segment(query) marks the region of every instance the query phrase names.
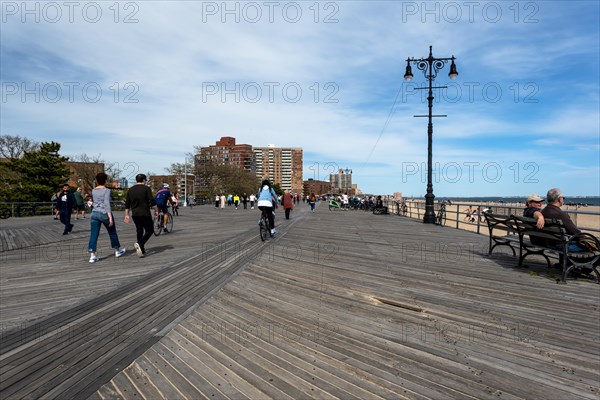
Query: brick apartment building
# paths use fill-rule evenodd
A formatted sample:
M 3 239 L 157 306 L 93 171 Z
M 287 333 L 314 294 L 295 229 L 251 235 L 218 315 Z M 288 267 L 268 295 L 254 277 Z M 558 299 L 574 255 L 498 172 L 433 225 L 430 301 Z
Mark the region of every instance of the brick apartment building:
M 331 192 L 331 183 L 327 181 L 323 181 L 311 179 L 309 179 L 303 182 L 303 190 L 304 196 L 310 195 L 312 193 L 319 195 L 329 193 Z
M 299 148 L 279 148 L 272 145 L 265 147 L 254 147 L 248 144 L 237 144 L 234 137 L 223 137 L 213 145 L 201 148 L 200 153 L 195 155 L 195 169 L 201 169 L 204 163 L 215 163 L 221 165 L 233 165 L 253 173 L 260 179 L 267 178 L 275 184 L 279 184 L 282 189 L 295 193 L 301 194 L 303 189 L 302 175 L 303 171 L 303 150 Z M 198 175 L 196 185 L 197 192 L 205 191 L 209 186 L 207 182 L 202 182 L 202 178 Z

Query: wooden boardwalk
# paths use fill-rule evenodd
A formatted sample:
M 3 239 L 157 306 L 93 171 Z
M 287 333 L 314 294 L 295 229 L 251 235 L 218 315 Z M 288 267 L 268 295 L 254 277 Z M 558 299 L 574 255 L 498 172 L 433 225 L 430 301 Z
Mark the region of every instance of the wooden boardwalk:
M 582 279 L 560 286 L 541 260 L 526 269 L 515 269 L 516 258 L 503 254 L 487 257 L 487 237 L 460 230 L 428 225 L 399 216 L 377 216 L 362 212 L 331 212 L 320 206 L 314 215 L 300 205 L 289 222 L 277 215 L 278 237 L 263 244 L 257 236 L 257 210 L 218 210 L 205 206 L 183 211 L 172 234 L 149 240 L 149 256 L 140 260 L 132 252 L 116 260 L 110 252 L 106 233 L 101 234 L 102 261 L 91 265 L 85 252 L 88 236 L 82 223 L 81 233 L 46 244 L 41 239 L 31 247 L 0 252 L 0 312 L 2 331 L 0 354 L 0 398 L 184 399 L 353 398 L 600 399 L 600 285 Z M 135 236 L 133 227 L 118 224 L 120 240 L 131 249 Z M 19 238 L 20 220 L 3 220 L 0 230 Z M 34 231 L 50 226 L 61 231 L 47 216 L 28 220 Z

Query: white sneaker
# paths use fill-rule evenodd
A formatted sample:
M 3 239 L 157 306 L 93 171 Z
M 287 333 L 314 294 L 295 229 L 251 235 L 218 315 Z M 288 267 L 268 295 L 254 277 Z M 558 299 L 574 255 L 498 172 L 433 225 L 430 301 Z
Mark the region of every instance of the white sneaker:
M 115 252 L 115 257 L 120 257 L 125 254 L 126 250 L 126 248 L 124 247 L 122 247 L 116 251 Z
M 271 235 L 275 235 L 276 234 L 276 230 L 275 229 L 271 229 Z
M 143 257 L 143 253 L 141 248 L 137 242 L 136 244 L 135 242 L 134 247 L 138 256 L 139 257 Z
M 98 257 L 95 255 L 91 255 L 89 261 L 89 263 L 94 263 L 98 261 Z

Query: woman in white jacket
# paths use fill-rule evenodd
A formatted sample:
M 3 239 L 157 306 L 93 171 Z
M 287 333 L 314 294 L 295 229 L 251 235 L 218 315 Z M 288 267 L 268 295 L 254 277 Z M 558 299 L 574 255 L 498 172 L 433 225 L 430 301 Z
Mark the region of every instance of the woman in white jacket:
M 273 211 L 279 203 L 278 202 L 277 194 L 271 186 L 268 180 L 263 180 L 261 187 L 258 192 L 258 200 L 257 204 L 258 208 L 262 211 L 266 211 L 268 216 L 269 223 L 269 227 L 273 236 L 276 232 L 274 222 L 274 215 Z

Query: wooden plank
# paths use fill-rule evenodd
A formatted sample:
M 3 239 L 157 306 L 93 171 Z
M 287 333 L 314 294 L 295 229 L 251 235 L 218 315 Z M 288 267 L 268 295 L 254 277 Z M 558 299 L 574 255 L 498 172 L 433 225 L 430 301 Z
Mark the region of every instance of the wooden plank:
M 600 288 L 590 282 L 570 280 L 568 285 L 557 286 L 552 278 L 546 278 L 544 265 L 535 256 L 530 271 L 513 270 L 514 259 L 504 254 L 487 257 L 487 236 L 427 225 L 404 218 L 350 212 L 336 213 L 319 208 L 315 215 L 298 206 L 291 221 L 277 220 L 279 236 L 262 244 L 256 233 L 257 213 L 200 208 L 176 219 L 174 234 L 150 239 L 150 256 L 139 260 L 132 252 L 116 261 L 108 248 L 100 264 L 87 264 L 85 231 L 43 245 L 1 253 L 0 313 L 5 330 L 0 341 L 0 385 L 14 384 L 15 390 L 0 390 L 2 396 L 28 397 L 160 398 L 171 396 L 193 398 L 405 398 L 550 398 L 597 399 L 600 374 L 597 367 Z M 131 243 L 136 239 L 133 226 L 117 225 L 122 243 Z M 60 228 L 57 224 L 37 233 L 31 240 L 52 240 Z M 267 325 L 281 330 L 275 336 L 261 335 L 252 327 Z M 110 338 L 110 328 L 120 326 L 129 343 Z M 107 330 L 91 338 L 83 338 L 90 326 Z M 53 330 L 58 332 L 72 326 L 71 336 L 48 334 Z M 98 243 L 107 248 L 106 234 Z

